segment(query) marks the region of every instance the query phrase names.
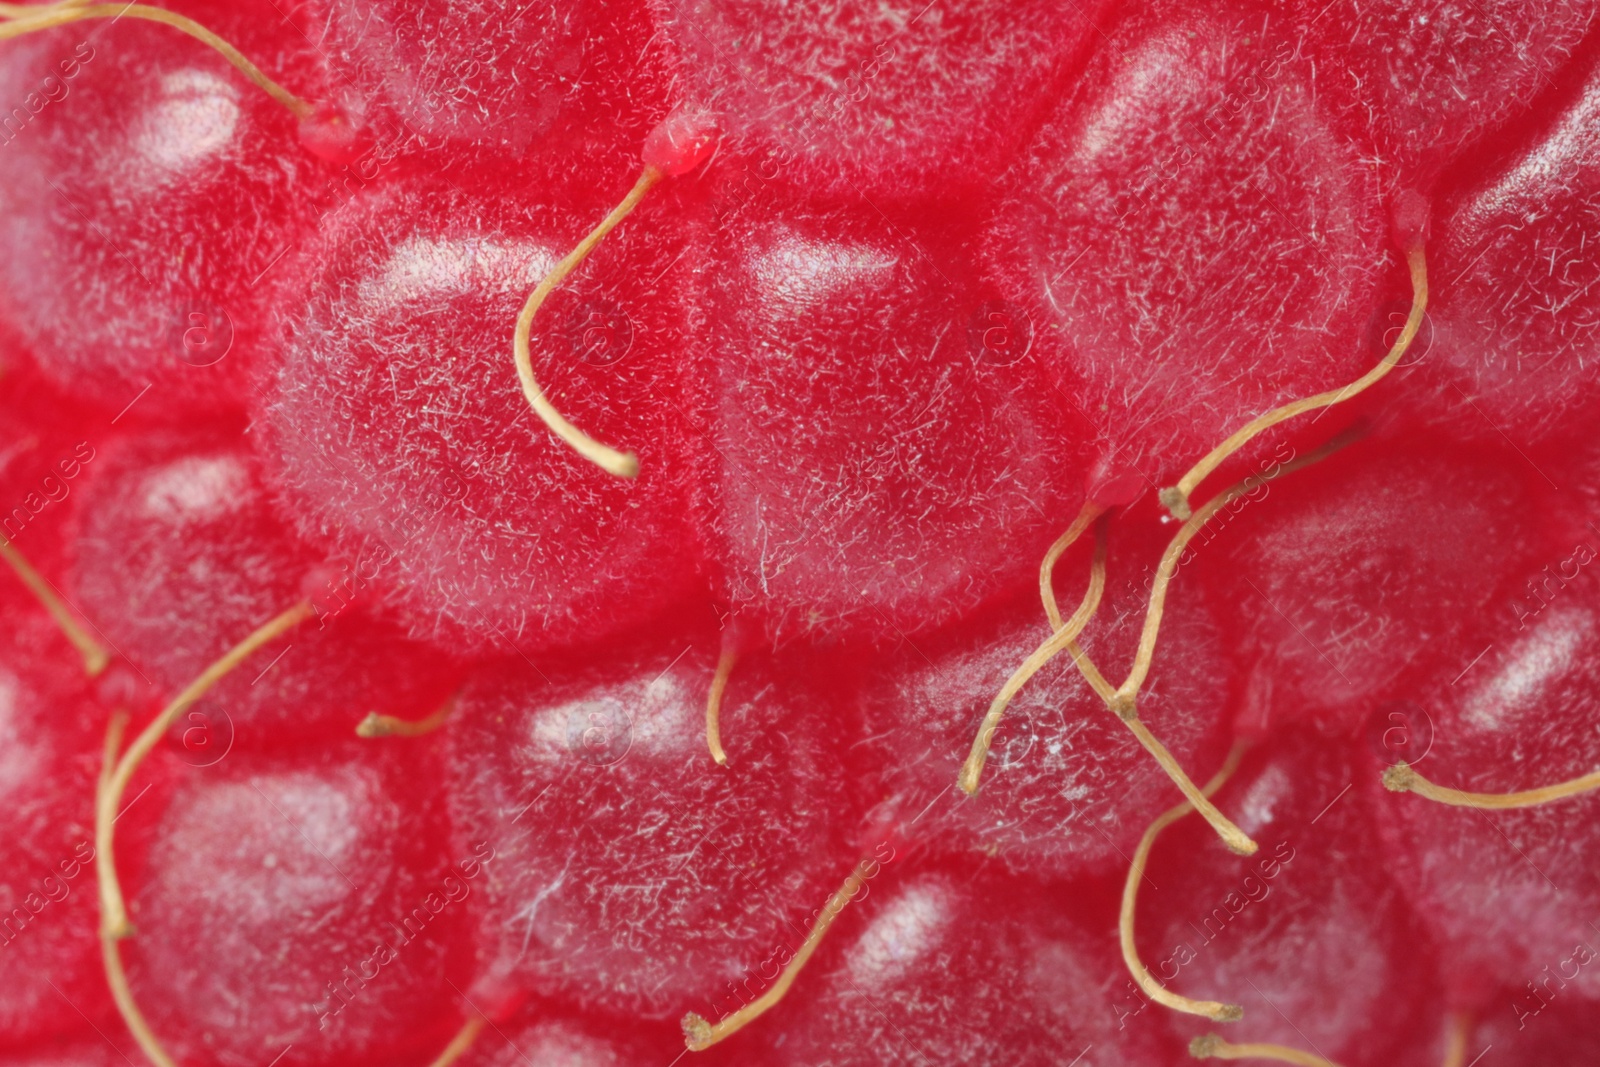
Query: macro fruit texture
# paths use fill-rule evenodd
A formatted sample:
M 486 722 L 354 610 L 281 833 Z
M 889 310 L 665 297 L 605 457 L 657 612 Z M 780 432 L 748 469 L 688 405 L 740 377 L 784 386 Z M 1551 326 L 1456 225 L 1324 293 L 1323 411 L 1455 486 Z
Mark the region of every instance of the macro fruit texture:
M 0 3 L 0 1067 L 150 1063 L 155 1067 L 1067 1065 L 1171 1066 L 1205 1056 L 1342 1067 L 1591 1067 L 1600 1045 L 1600 457 L 1596 365 L 1600 48 L 1592 0 L 1086 0 L 798 0 L 308 0 L 112 5 Z

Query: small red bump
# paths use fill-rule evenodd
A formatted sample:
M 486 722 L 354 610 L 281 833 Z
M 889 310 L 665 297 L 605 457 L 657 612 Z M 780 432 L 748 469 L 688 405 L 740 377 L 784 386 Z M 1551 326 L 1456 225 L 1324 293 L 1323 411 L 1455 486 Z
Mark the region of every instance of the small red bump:
M 1424 245 L 1428 239 L 1431 210 L 1431 203 L 1425 196 L 1408 188 L 1397 195 L 1392 209 L 1391 224 L 1392 239 L 1401 250 L 1407 250 Z
M 161 694 L 156 686 L 123 660 L 118 659 L 96 680 L 95 690 L 98 701 L 104 707 L 122 710 L 136 716 L 158 706 L 161 702 Z
M 1114 469 L 1108 457 L 1101 457 L 1090 470 L 1086 478 L 1086 494 L 1092 502 L 1104 508 L 1120 507 L 1132 503 L 1144 489 L 1145 481 L 1138 473 Z
M 680 107 L 674 111 L 647 135 L 641 154 L 643 162 L 669 176 L 680 176 L 693 170 L 706 161 L 716 147 L 720 134 L 714 118 L 709 111 L 695 107 Z
M 360 158 L 370 146 L 366 133 L 346 110 L 334 104 L 319 104 L 311 116 L 300 120 L 298 134 L 301 145 L 314 156 L 337 166 L 348 166 Z
M 469 1002 L 481 1011 L 493 1025 L 504 1025 L 511 1021 L 528 998 L 528 991 L 504 976 L 490 974 L 478 979 L 470 989 Z

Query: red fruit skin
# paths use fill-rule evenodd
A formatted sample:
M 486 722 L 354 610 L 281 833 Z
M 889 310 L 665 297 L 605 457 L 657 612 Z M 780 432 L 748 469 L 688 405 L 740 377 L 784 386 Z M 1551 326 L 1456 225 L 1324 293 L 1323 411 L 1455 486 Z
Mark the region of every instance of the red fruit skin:
M 689 444 L 697 423 L 684 404 L 682 354 L 687 342 L 683 249 L 693 224 L 666 194 L 612 234 L 545 304 L 531 338 L 535 376 L 558 409 L 594 438 L 638 451 L 642 472 L 635 481 L 612 476 L 578 455 L 535 417 L 518 387 L 512 356 L 513 325 L 529 291 L 606 211 L 590 197 L 535 182 L 536 193 L 499 187 L 470 195 L 444 183 L 420 179 L 368 192 L 331 221 L 315 251 L 295 267 L 295 299 L 287 305 L 282 356 L 262 385 L 257 411 L 274 475 L 296 528 L 339 558 L 354 560 L 415 635 L 467 650 L 523 651 L 605 637 L 677 600 L 701 583 L 698 540 L 685 513 L 694 470 Z
M 1496 603 L 1516 577 L 1551 550 L 1525 479 L 1535 475 L 1520 457 L 1425 438 L 1381 436 L 1354 444 L 1319 464 L 1263 485 L 1222 510 L 1181 556 L 1178 583 L 1192 570 L 1202 595 L 1218 607 L 1231 645 L 1251 677 L 1237 720 L 1251 730 L 1270 729 L 1280 722 L 1312 723 L 1328 734 L 1352 735 L 1389 701 L 1410 695 L 1401 679 L 1442 661 L 1464 667 L 1463 646 L 1475 617 L 1502 610 Z M 1272 455 L 1273 463 L 1288 463 L 1298 454 L 1290 447 Z
M 93 799 L 102 746 L 103 721 L 92 705 L 79 660 L 56 627 L 7 570 L 0 574 L 0 609 L 8 623 L 0 633 L 0 819 L 0 1046 L 25 1045 L 39 1038 L 79 1028 L 85 1016 L 102 1021 L 111 1010 L 100 969 L 94 859 Z M 132 810 L 120 829 L 134 830 L 145 812 Z
M 143 431 L 109 444 L 78 501 L 72 585 L 76 602 L 139 677 L 169 699 L 248 634 L 309 594 L 319 615 L 266 647 L 251 662 L 225 679 L 174 725 L 172 736 L 183 748 L 185 761 L 202 766 L 223 758 L 229 747 L 296 749 L 315 739 L 348 738 L 368 711 L 415 720 L 438 710 L 459 681 L 458 667 L 441 653 L 405 639 L 393 625 L 371 617 L 377 598 L 352 569 L 330 570 L 282 525 L 263 485 L 259 463 L 236 430 L 216 427 L 187 433 Z M 323 576 L 309 591 L 301 580 L 309 575 Z
M 690 101 L 716 109 L 726 126 L 731 148 L 745 169 L 767 180 L 843 198 L 904 199 L 950 188 L 982 184 L 1005 167 L 1057 85 L 1073 70 L 1095 33 L 1106 2 L 1061 5 L 1031 1 L 969 0 L 929 8 L 919 3 L 870 4 L 857 0 L 810 0 L 800 4 L 770 0 L 650 0 L 657 24 L 678 52 L 684 92 Z
M 846 909 L 789 997 L 772 1012 L 770 1038 L 779 1062 L 792 1067 L 862 1067 L 866 1065 L 940 1067 L 993 1062 L 1035 1067 L 1072 1063 L 1142 1067 L 1181 1062 L 1181 1053 L 1152 1013 L 1129 1016 L 1121 1005 L 1127 976 L 1111 942 L 1079 920 L 1081 888 L 915 866 L 898 869 L 891 861 Z
M 1548 91 L 1593 22 L 1596 6 L 1591 0 L 1489 0 L 1481 3 L 1456 0 L 1339 0 L 1333 3 L 1299 0 L 1287 5 L 1302 57 L 1337 75 L 1328 79 L 1335 99 L 1342 100 L 1347 122 L 1370 137 L 1385 185 L 1430 189 L 1450 165 L 1464 162 L 1468 150 L 1520 117 L 1541 94 Z
M 1524 988 L 1508 989 L 1496 995 L 1491 1006 L 1472 1026 L 1467 1048 L 1468 1058 L 1493 1048 L 1492 1056 L 1509 1067 L 1575 1067 L 1600 1061 L 1600 1035 L 1594 1024 L 1594 1014 L 1599 1005 L 1541 974 L 1537 997 Z M 1584 939 L 1593 946 L 1593 938 Z
M 1135 476 L 1159 486 L 1170 481 L 1248 419 L 1289 401 L 1352 381 L 1372 364 L 1360 343 L 1387 262 L 1386 222 L 1377 184 L 1318 92 L 1311 65 L 1295 54 L 1288 25 L 1265 13 L 1175 10 L 1130 11 L 1055 108 L 1008 179 L 985 243 L 988 270 L 1005 297 L 1027 309 L 1038 325 L 1040 356 L 1094 427 L 1094 450 L 1108 478 Z
M 0 1064 L 4 1067 L 123 1067 L 139 1053 L 131 1038 L 126 1038 L 127 1052 L 114 1045 L 109 1038 L 92 1030 L 88 1030 L 70 1037 L 55 1039 L 30 1045 L 25 1051 L 0 1051 Z
M 777 218 L 741 212 L 726 220 L 704 269 L 703 355 L 696 362 L 701 402 L 713 423 L 707 449 L 706 523 L 713 528 L 726 592 L 734 613 L 779 643 L 799 637 L 885 643 L 949 623 L 1023 581 L 1081 504 L 1081 425 L 1044 381 L 1023 340 L 992 335 L 1030 329 L 970 282 L 960 224 L 917 228 L 867 208 L 825 209 L 789 204 L 776 207 Z
M 478 906 L 480 972 L 594 1012 L 672 1020 L 687 1010 L 705 1011 L 738 983 L 771 981 L 773 958 L 791 951 L 857 859 L 847 835 L 861 807 L 838 767 L 839 753 L 830 735 L 837 694 L 801 681 L 805 674 L 752 656 L 740 661 L 725 695 L 720 722 L 730 764 L 717 768 L 706 749 L 704 711 L 717 645 L 704 631 L 677 643 L 654 635 L 643 650 L 611 645 L 598 661 L 532 670 L 520 660 L 485 669 L 465 688 L 454 727 L 452 789 L 457 836 L 493 841 L 501 859 L 490 868 Z
M 1223 850 L 1209 826 L 1191 816 L 1168 831 L 1156 843 L 1139 898 L 1138 943 L 1142 961 L 1161 982 L 1180 994 L 1242 1005 L 1242 1021 L 1223 1030 L 1208 1020 L 1167 1012 L 1167 1021 L 1184 1040 L 1214 1030 L 1234 1041 L 1275 1043 L 1311 1051 L 1349 1067 L 1441 1062 L 1444 1010 L 1432 946 L 1395 882 L 1404 875 L 1382 859 L 1368 795 L 1352 784 L 1370 772 L 1351 747 L 1291 728 L 1251 753 L 1215 800 L 1261 848 L 1245 860 Z
M 118 411 L 138 399 L 140 416 L 172 419 L 244 404 L 248 366 L 260 353 L 276 264 L 303 241 L 316 216 L 320 166 L 295 145 L 294 118 L 208 47 L 165 26 L 130 19 L 54 31 L 6 45 L 0 93 L 19 102 L 47 83 L 56 99 L 26 122 L 0 153 L 0 242 L 9 250 L 0 267 L 6 312 L 32 350 L 40 369 L 62 388 Z M 270 4 L 189 3 L 184 9 L 248 53 L 262 68 L 292 84 L 308 82 L 303 38 L 273 17 Z
M 639 0 L 563 0 L 535 5 L 515 0 L 309 0 L 297 20 L 322 49 L 333 75 L 342 82 L 341 104 L 366 134 L 384 148 L 352 171 L 362 183 L 397 159 L 406 167 L 453 170 L 465 156 L 510 173 L 542 155 L 566 156 L 579 174 L 611 180 L 630 162 L 637 168 L 638 145 L 667 110 L 665 91 L 671 66 Z
M 1595 946 L 1594 916 L 1600 913 L 1600 879 L 1591 860 L 1600 844 L 1600 796 L 1593 792 L 1539 806 L 1509 811 L 1481 811 L 1435 803 L 1415 795 L 1385 794 L 1376 784 L 1378 764 L 1371 775 L 1390 861 L 1441 948 L 1452 1005 L 1473 1013 L 1499 1007 L 1497 990 L 1510 988 L 1518 1018 L 1550 998 L 1542 986 L 1554 975 L 1571 998 L 1600 996 L 1600 969 L 1588 963 L 1569 964 L 1577 945 Z M 1420 709 L 1412 714 L 1432 742 L 1406 758 L 1436 784 L 1477 792 L 1504 793 L 1562 782 L 1592 772 L 1600 714 L 1600 586 L 1587 564 L 1573 581 L 1543 585 L 1549 601 L 1509 597 L 1476 628 L 1477 640 L 1458 645 L 1460 662 L 1407 681 L 1405 693 Z M 1393 755 L 1378 749 L 1382 765 L 1394 761 Z M 1590 536 L 1588 559 L 1600 541 Z
M 683 1038 L 676 1024 L 642 1025 L 636 1022 L 577 1016 L 542 1001 L 533 1003 L 517 1017 L 485 1032 L 459 1062 L 465 1067 L 514 1067 L 531 1063 L 556 1067 L 639 1067 L 659 1061 L 665 1063 L 683 1052 Z M 696 1054 L 696 1061 L 727 1062 L 720 1047 L 713 1051 Z M 746 1058 L 737 1062 L 759 1064 Z
M 1182 797 L 1129 730 L 1088 686 L 1069 653 L 1062 653 L 1030 681 L 1012 701 L 993 739 L 978 793 L 968 798 L 953 787 L 986 712 L 1007 678 L 1050 635 L 1048 622 L 1036 595 L 962 623 L 933 638 L 886 653 L 866 681 L 862 696 L 872 770 L 904 820 L 905 839 L 970 863 L 987 854 L 1017 873 L 1063 877 L 1103 873 L 1123 865 L 1149 821 Z M 1222 758 L 1236 681 L 1205 602 L 1187 596 L 1163 624 L 1155 667 L 1139 699 L 1140 715 L 1182 765 L 1198 776 Z M 1127 675 L 1144 617 L 1154 555 L 1149 539 L 1131 551 L 1125 527 L 1112 551 L 1112 584 L 1081 644 L 1115 686 Z M 1086 560 L 1069 556 L 1062 601 L 1074 605 L 1083 587 Z
M 138 937 L 124 943 L 133 993 L 152 1027 L 180 1062 L 243 1067 L 283 1055 L 282 1064 L 372 1063 L 443 1046 L 459 1024 L 452 987 L 465 988 L 470 949 L 463 934 L 468 898 L 483 881 L 481 853 L 449 853 L 437 751 L 429 742 L 376 743 L 353 741 L 278 757 L 239 753 L 184 778 L 163 817 L 144 878 L 125 880 Z
M 106 437 L 106 417 L 102 412 L 73 403 L 53 390 L 30 366 L 0 369 L 0 535 L 50 581 L 60 584 L 64 542 L 62 530 L 78 505 L 82 488 L 100 460 Z M 6 567 L 0 574 L 0 581 L 8 585 L 17 580 Z
M 1600 222 L 1600 200 L 1594 192 L 1600 179 L 1600 140 L 1594 132 L 1600 117 L 1600 73 L 1591 73 L 1575 100 L 1478 182 L 1456 192 L 1440 208 L 1440 238 L 1430 250 L 1433 275 L 1442 281 L 1429 314 L 1433 332 L 1433 351 L 1422 370 L 1433 394 L 1424 397 L 1425 415 L 1446 413 L 1452 431 L 1495 440 L 1504 434 L 1524 447 L 1584 433 L 1600 395 L 1600 376 L 1594 369 L 1600 345 L 1600 271 L 1587 249 Z

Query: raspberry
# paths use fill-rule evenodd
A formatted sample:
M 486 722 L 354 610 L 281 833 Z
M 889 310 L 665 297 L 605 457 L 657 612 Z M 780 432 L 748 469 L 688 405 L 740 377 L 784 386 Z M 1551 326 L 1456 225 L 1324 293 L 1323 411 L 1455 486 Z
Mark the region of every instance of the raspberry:
M 638 443 L 644 474 L 631 484 L 594 469 L 531 417 L 516 387 L 511 357 L 512 322 L 524 294 L 573 241 L 577 213 L 589 202 L 571 190 L 538 203 L 502 190 L 473 197 L 440 181 L 417 179 L 367 193 L 333 220 L 318 246 L 296 270 L 301 299 L 286 324 L 284 349 L 259 398 L 275 475 L 299 530 L 369 573 L 377 595 L 395 604 L 411 631 L 464 649 L 501 651 L 600 639 L 681 598 L 695 583 L 700 556 L 685 512 L 693 474 L 678 352 L 686 342 L 687 314 L 680 294 L 683 223 L 665 202 L 603 243 L 581 274 L 556 293 L 532 340 L 540 375 L 574 419 L 606 438 Z
M 1252 16 L 1129 14 L 1034 139 L 1000 203 L 985 246 L 990 269 L 1005 296 L 1029 310 L 1038 326 L 1041 358 L 1094 428 L 1094 448 L 1106 481 L 1136 476 L 1159 485 L 1177 473 L 1172 460 L 1200 455 L 1251 415 L 1350 380 L 1366 367 L 1356 344 L 1378 293 L 1385 248 L 1378 189 L 1317 99 L 1313 71 L 1296 55 L 1282 24 Z
M 185 435 L 147 431 L 108 447 L 80 500 L 74 586 L 77 601 L 92 618 L 103 619 L 105 636 L 162 691 L 175 692 L 259 623 L 302 596 L 302 575 L 315 574 L 310 592 L 320 617 L 317 626 L 304 628 L 265 649 L 259 666 L 226 679 L 172 730 L 193 761 L 223 757 L 228 746 L 297 747 L 309 738 L 348 735 L 369 711 L 410 719 L 437 710 L 458 679 L 454 665 L 436 652 L 403 639 L 393 626 L 370 617 L 375 595 L 355 568 L 329 571 L 283 528 L 261 482 L 259 465 L 239 435 L 222 429 Z
M 839 753 L 817 735 L 789 726 L 828 707 L 781 665 L 747 661 L 730 690 L 726 719 L 739 725 L 727 770 L 716 767 L 704 753 L 703 705 L 711 669 L 703 634 L 694 645 L 658 641 L 652 653 L 558 671 L 517 662 L 480 674 L 464 692 L 454 733 L 453 778 L 458 838 L 494 841 L 499 859 L 485 882 L 480 922 L 486 969 L 545 995 L 559 994 L 588 1007 L 665 1018 L 681 1013 L 685 1005 L 721 1002 L 737 984 L 758 981 L 778 949 L 803 928 L 805 912 L 822 904 L 854 860 L 841 832 L 858 806 L 826 782 L 838 775 Z
M 1591 442 L 1593 4 L 1586 0 L 1088 4 L 705 0 L 320 0 L 106 4 L 0 3 L 0 673 L 0 1066 L 147 1061 L 156 1067 L 563 1063 L 1160 1065 L 1214 1057 L 1328 1066 L 1589 1063 L 1597 1030 L 1595 820 L 1600 447 Z
M 183 416 L 245 404 L 247 368 L 262 355 L 276 272 L 309 235 L 320 190 L 319 167 L 295 145 L 292 115 L 245 82 L 215 53 L 163 26 L 131 20 L 84 24 L 79 44 L 58 32 L 6 45 L 0 93 L 18 101 L 41 85 L 62 99 L 29 119 L 0 154 L 0 234 L 9 252 L 0 263 L 8 315 L 45 373 L 61 387 L 116 411 L 133 404 L 141 415 Z M 187 8 L 289 78 L 308 81 L 301 37 L 278 26 L 267 4 L 196 4 Z
M 465 986 L 464 902 L 483 877 L 480 855 L 447 853 L 437 758 L 411 746 L 384 746 L 380 751 L 354 740 L 289 757 L 240 755 L 190 777 L 181 784 L 158 827 L 145 876 L 127 887 L 138 934 L 128 942 L 130 983 L 150 1023 L 182 1060 L 249 1065 L 282 1055 L 284 1064 L 368 1060 L 415 1047 L 442 1046 L 455 1024 L 450 1008 L 451 986 Z
M 780 223 L 737 220 L 710 266 L 704 325 L 708 353 L 699 368 L 704 409 L 717 420 L 706 447 L 710 475 L 706 503 L 733 611 L 778 639 L 869 632 L 883 641 L 936 628 L 973 609 L 1032 570 L 1063 512 L 1078 505 L 1079 479 L 1059 473 L 1081 449 L 1082 429 L 1045 384 L 1035 361 L 968 336 L 974 320 L 988 328 L 983 302 L 964 303 L 959 282 L 971 280 L 961 248 L 937 245 L 869 210 L 789 211 Z

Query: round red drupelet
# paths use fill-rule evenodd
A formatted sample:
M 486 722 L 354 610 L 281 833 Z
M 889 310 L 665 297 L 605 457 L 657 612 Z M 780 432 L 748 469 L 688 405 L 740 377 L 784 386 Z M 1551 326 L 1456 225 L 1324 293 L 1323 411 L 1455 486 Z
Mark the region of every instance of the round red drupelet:
M 799 637 L 891 643 L 947 624 L 1029 580 L 1050 542 L 1070 521 L 1082 503 L 1084 426 L 1064 397 L 1052 389 L 1033 349 L 1037 321 L 973 283 L 966 232 L 960 220 L 892 221 L 871 208 L 820 209 L 793 200 L 759 201 L 777 217 L 741 208 L 734 189 L 713 192 L 713 206 L 729 209 L 707 258 L 695 374 L 712 427 L 705 441 L 704 523 L 712 530 L 726 597 L 752 633 L 783 641 Z
M 678 58 L 681 90 L 690 102 L 713 109 L 724 123 L 732 156 L 728 173 L 854 201 L 924 197 L 954 187 L 981 186 L 1005 168 L 1063 80 L 1078 67 L 1110 5 L 1099 1 L 1064 5 L 1032 1 L 966 0 L 930 7 L 922 2 L 867 3 L 862 0 L 808 0 L 798 4 L 767 0 L 651 0 L 651 11 Z
M 460 1025 L 456 989 L 465 989 L 472 948 L 465 935 L 468 899 L 485 881 L 483 854 L 449 852 L 437 746 L 427 741 L 351 741 L 279 756 L 237 752 L 213 766 L 187 772 L 160 821 L 144 875 L 123 879 L 137 936 L 122 943 L 133 994 L 155 1033 L 178 1061 L 237 1067 L 262 1064 L 387 1063 L 397 1056 L 436 1055 Z
M 129 18 L 89 20 L 6 43 L 0 62 L 0 93 L 17 101 L 43 93 L 49 103 L 8 136 L 0 160 L 0 237 L 8 251 L 0 265 L 5 312 L 30 348 L 37 364 L 59 387 L 117 411 L 134 404 L 140 416 L 173 419 L 245 405 L 248 367 L 261 354 L 277 269 L 309 236 L 328 180 L 320 165 L 296 143 L 296 119 L 213 50 L 171 27 Z M 231 42 L 293 91 L 310 92 L 319 85 L 303 36 L 276 17 L 272 4 L 188 3 L 182 9 Z
M 967 797 L 954 786 L 991 702 L 1011 675 L 1050 635 L 1049 623 L 1036 593 L 910 646 L 884 653 L 871 670 L 861 698 L 869 731 L 860 757 L 897 811 L 904 840 L 972 864 L 989 855 L 1019 873 L 1064 877 L 1105 872 L 1122 865 L 1153 816 L 1182 799 L 1180 792 L 1135 737 L 1085 681 L 1070 651 L 1062 651 L 1016 694 L 993 736 L 977 794 Z M 1220 759 L 1228 741 L 1237 680 L 1210 609 L 1194 590 L 1178 586 L 1160 636 L 1150 677 L 1137 700 L 1141 718 L 1183 766 L 1199 779 Z M 1158 547 L 1148 531 L 1113 523 L 1107 592 L 1080 645 L 1115 687 L 1129 671 L 1143 622 Z M 1071 615 L 1087 582 L 1089 546 L 1083 543 L 1058 566 L 1061 609 Z
M 683 394 L 689 317 L 683 249 L 695 238 L 693 218 L 670 193 L 658 194 L 602 244 L 550 298 L 535 321 L 531 341 L 534 374 L 556 408 L 592 438 L 638 453 L 641 472 L 633 481 L 609 474 L 575 452 L 534 414 L 520 388 L 512 354 L 515 322 L 529 291 L 608 209 L 590 192 L 548 184 L 472 192 L 432 179 L 415 179 L 367 193 L 329 222 L 316 249 L 293 268 L 296 298 L 286 304 L 282 356 L 261 383 L 257 409 L 271 471 L 295 528 L 336 557 L 364 561 L 379 597 L 395 607 L 412 633 L 455 649 L 507 653 L 602 639 L 681 598 L 701 583 L 699 536 L 685 511 L 695 475 L 691 443 L 701 430 Z
M 1150 1067 L 1181 1062 L 1181 1051 L 1155 1012 L 1141 1012 L 1127 991 L 1128 976 L 1106 931 L 1087 921 L 1086 898 L 1101 896 L 1100 888 L 1002 877 L 993 872 L 954 871 L 888 855 L 875 874 L 843 911 L 789 997 L 766 1018 L 778 1063 L 799 1067 L 825 1063 L 838 1067 L 949 1067 L 986 1062 L 1032 1067 L 1073 1063 Z
M 1240 729 L 1254 733 L 1291 721 L 1314 723 L 1328 734 L 1352 735 L 1385 710 L 1396 681 L 1439 661 L 1456 662 L 1477 616 L 1496 611 L 1513 577 L 1548 550 L 1532 481 L 1538 477 L 1519 455 L 1504 449 L 1473 448 L 1445 438 L 1383 432 L 1352 444 L 1324 461 L 1255 487 L 1222 509 L 1190 543 L 1179 570 L 1192 568 L 1200 590 L 1221 617 L 1236 659 L 1250 675 L 1246 697 L 1235 714 Z M 1266 474 L 1309 453 L 1286 445 L 1265 459 L 1258 473 Z
M 1255 856 L 1240 858 L 1223 849 L 1211 828 L 1192 814 L 1159 837 L 1140 888 L 1135 926 L 1140 957 L 1158 981 L 1177 994 L 1243 1006 L 1243 1019 L 1222 1025 L 1195 1016 L 1167 1013 L 1169 1025 L 1186 1040 L 1212 1030 L 1234 1042 L 1265 1042 L 1290 1046 L 1350 1067 L 1440 1062 L 1445 1012 L 1437 959 L 1426 933 L 1395 883 L 1406 875 L 1388 859 L 1376 833 L 1377 812 L 1356 779 L 1369 773 L 1361 754 L 1311 733 L 1284 729 L 1246 756 L 1237 773 L 1213 799 L 1260 847 Z M 1218 760 L 1195 775 L 1206 778 L 1221 764 Z
M 374 615 L 380 600 L 359 560 L 330 568 L 284 526 L 264 486 L 260 464 L 237 429 L 215 426 L 187 432 L 143 430 L 108 443 L 77 502 L 71 587 L 77 605 L 125 660 L 131 678 L 170 699 L 251 632 L 308 597 L 317 615 L 266 647 L 249 664 L 224 679 L 173 725 L 172 735 L 190 765 L 209 766 L 234 747 L 296 750 L 313 741 L 350 736 L 368 712 L 419 720 L 440 709 L 460 679 L 457 665 L 436 649 L 407 639 L 395 625 Z
M 6 568 L 0 570 L 0 610 L 7 623 L 0 635 L 0 813 L 0 1008 L 0 1048 L 28 1045 L 36 1039 L 77 1030 L 87 1017 L 103 1023 L 112 1011 L 100 965 L 94 843 L 94 794 L 104 743 L 105 718 L 95 710 L 80 659 L 51 620 Z M 120 824 L 126 841 L 158 799 L 149 800 Z
M 453 803 L 458 841 L 491 841 L 498 853 L 476 903 L 481 981 L 493 987 L 519 986 L 595 1013 L 669 1021 L 691 1010 L 707 1014 L 740 983 L 771 979 L 776 956 L 793 946 L 857 860 L 851 837 L 861 809 L 852 779 L 839 766 L 846 733 L 834 709 L 845 697 L 829 684 L 827 667 L 747 656 L 734 669 L 721 706 L 721 733 L 729 764 L 717 767 L 706 747 L 705 707 L 718 645 L 713 634 L 669 617 L 647 637 L 605 646 L 585 663 L 511 660 L 478 673 L 463 693 L 453 734 Z
M 1247 420 L 1296 399 L 1346 384 L 1376 362 L 1360 345 L 1393 255 L 1388 249 L 1386 209 L 1377 181 L 1361 162 L 1366 146 L 1345 138 L 1308 64 L 1285 38 L 1290 27 L 1269 15 L 1196 10 L 1128 10 L 1078 80 L 1061 96 L 994 202 L 994 218 L 983 246 L 988 271 L 1006 298 L 1026 309 L 1036 324 L 1039 358 L 1093 427 L 1094 458 L 1104 482 L 1166 486 Z

